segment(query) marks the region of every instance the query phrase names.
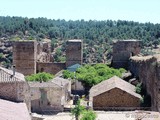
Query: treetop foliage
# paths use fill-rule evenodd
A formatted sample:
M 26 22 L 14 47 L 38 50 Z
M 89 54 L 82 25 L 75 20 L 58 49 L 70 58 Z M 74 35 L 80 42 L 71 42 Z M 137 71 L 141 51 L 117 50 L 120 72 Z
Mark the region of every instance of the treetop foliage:
M 126 70 L 122 68 L 118 69 L 111 68 L 105 64 L 99 63 L 100 64 L 91 65 L 87 64 L 77 69 L 75 73 L 73 72 L 71 72 L 67 70 L 63 71 L 63 77 L 66 78 L 76 79 L 83 82 L 86 85 L 91 87 L 92 86 L 99 83 L 104 80 L 106 80 L 114 76 L 115 75 L 119 77 L 122 77 L 122 72 L 123 74 Z
M 29 81 L 35 81 L 42 82 L 46 82 L 52 79 L 53 79 L 54 76 L 53 75 L 48 73 L 43 72 L 41 73 L 34 74 L 27 76 L 26 75 L 26 80 Z

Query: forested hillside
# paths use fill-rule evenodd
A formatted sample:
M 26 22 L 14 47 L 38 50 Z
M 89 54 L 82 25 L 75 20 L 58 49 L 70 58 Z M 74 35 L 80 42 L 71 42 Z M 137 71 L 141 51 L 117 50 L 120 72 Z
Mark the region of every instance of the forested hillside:
M 130 21 L 120 21 L 122 20 L 114 21 L 110 20 L 102 21 L 97 21 L 93 20 L 87 21 L 82 20 L 72 21 L 58 20 L 54 20 L 43 18 L 34 18 L 10 17 L 0 17 L 0 36 L 1 40 L 11 40 L 28 39 L 30 40 L 35 39 L 40 40 L 45 38 L 53 40 L 52 41 L 52 46 L 54 51 L 55 49 L 54 53 L 58 53 L 59 54 L 55 54 L 55 61 L 64 61 L 65 41 L 68 39 L 83 39 L 84 41 L 84 62 L 88 63 L 89 62 L 105 62 L 111 57 L 112 51 L 112 41 L 115 39 L 138 39 L 143 41 L 143 46 L 151 46 L 152 44 L 156 45 L 159 43 L 160 31 L 160 24 L 145 23 L 141 23 Z M 3 56 L 1 53 L 1 57 Z

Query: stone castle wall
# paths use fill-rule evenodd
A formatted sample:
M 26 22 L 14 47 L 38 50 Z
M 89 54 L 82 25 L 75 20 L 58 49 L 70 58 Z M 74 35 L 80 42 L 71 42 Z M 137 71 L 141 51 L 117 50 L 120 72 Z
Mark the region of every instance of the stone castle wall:
M 40 62 L 50 62 L 51 60 L 51 41 L 46 41 L 48 42 L 38 42 L 37 47 L 37 61 Z
M 13 65 L 15 65 L 16 69 L 16 71 L 24 74 L 25 75 L 33 74 L 36 73 L 36 63 L 37 47 L 37 42 L 35 41 L 16 41 L 18 42 L 14 42 L 13 45 Z
M 68 42 L 67 40 L 66 55 L 66 67 L 73 65 L 78 63 L 79 64 L 81 65 L 83 60 L 82 59 L 83 54 L 82 50 L 83 44 L 82 45 L 82 40 L 69 40 Z
M 37 62 L 37 72 L 47 72 L 53 74 L 55 74 L 60 71 L 64 69 L 66 69 L 66 63 L 51 63 L 53 62 L 47 63 L 41 62 Z
M 47 40 L 47 41 L 40 42 L 34 41 L 17 41 L 13 43 L 13 65 L 15 65 L 16 69 L 16 71 L 26 75 L 34 74 L 38 72 L 48 72 L 52 74 L 54 74 L 58 72 L 63 69 L 68 68 L 66 67 L 79 63 L 77 64 L 82 64 L 82 58 L 83 54 L 82 49 L 82 41 L 80 40 L 70 40 L 67 42 L 66 53 L 66 63 L 54 63 L 52 62 L 51 53 L 51 41 Z
M 115 68 L 124 68 L 128 69 L 128 65 L 129 59 L 131 56 L 134 56 L 140 53 L 141 48 L 140 47 L 140 41 L 138 40 L 123 40 L 121 41 L 116 41 L 118 42 L 114 43 L 113 48 L 113 53 L 112 66 Z
M 143 57 L 133 56 L 135 57 L 131 57 L 130 61 L 130 65 L 129 68 L 131 72 L 134 76 L 139 78 L 139 79 L 143 84 L 143 85 L 146 89 L 147 93 L 151 96 L 151 106 L 152 110 L 159 111 L 160 111 L 160 91 L 159 93 L 160 89 L 160 67 L 157 66 L 158 62 L 157 63 L 157 58 L 153 56 L 147 56 Z
M 154 92 L 154 96 L 156 96 L 155 100 L 154 98 L 154 103 L 158 103 L 156 104 L 155 104 L 154 108 L 160 112 L 160 62 L 157 63 L 156 72 L 156 79 L 157 77 L 155 85 L 158 87 L 155 87 Z

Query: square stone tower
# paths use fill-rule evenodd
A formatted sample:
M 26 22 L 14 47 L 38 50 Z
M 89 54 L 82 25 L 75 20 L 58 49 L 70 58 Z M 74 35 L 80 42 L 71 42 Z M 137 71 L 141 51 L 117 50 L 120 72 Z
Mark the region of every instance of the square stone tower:
M 128 65 L 129 59 L 131 56 L 134 56 L 139 54 L 141 49 L 140 42 L 141 44 L 140 40 L 136 40 L 132 39 L 134 40 L 130 39 L 132 40 L 126 40 L 116 41 L 118 42 L 114 43 L 113 48 L 113 53 L 112 66 L 115 68 L 124 68 L 128 69 Z
M 15 65 L 16 71 L 21 73 L 25 75 L 28 75 L 36 73 L 36 62 L 37 46 L 37 42 L 35 41 L 15 41 L 17 42 L 13 42 L 13 65 Z
M 82 47 L 83 49 L 83 44 L 82 40 L 79 40 L 75 39 L 73 40 L 69 40 L 67 41 L 66 54 L 66 67 L 68 67 L 75 64 L 80 64 L 81 66 L 83 59 L 83 51 Z

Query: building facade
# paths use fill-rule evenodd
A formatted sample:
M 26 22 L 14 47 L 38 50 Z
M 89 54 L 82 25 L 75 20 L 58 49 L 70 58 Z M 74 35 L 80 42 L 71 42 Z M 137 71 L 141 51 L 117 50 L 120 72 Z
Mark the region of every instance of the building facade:
M 35 112 L 47 114 L 48 112 L 52 112 L 54 113 L 58 112 L 63 111 L 64 107 L 64 106 L 68 101 L 70 98 L 71 89 L 71 85 L 70 81 L 60 78 L 55 78 L 50 82 L 43 82 L 45 83 L 33 82 L 29 83 L 31 91 L 31 108 L 32 112 Z
M 0 67 L 0 98 L 11 101 L 18 102 L 22 102 L 26 103 L 27 106 L 30 112 L 30 106 L 31 108 L 30 101 L 30 89 L 28 83 L 25 81 L 24 76 L 23 74 L 16 72 L 15 73 L 11 70 L 9 70 L 5 68 Z

